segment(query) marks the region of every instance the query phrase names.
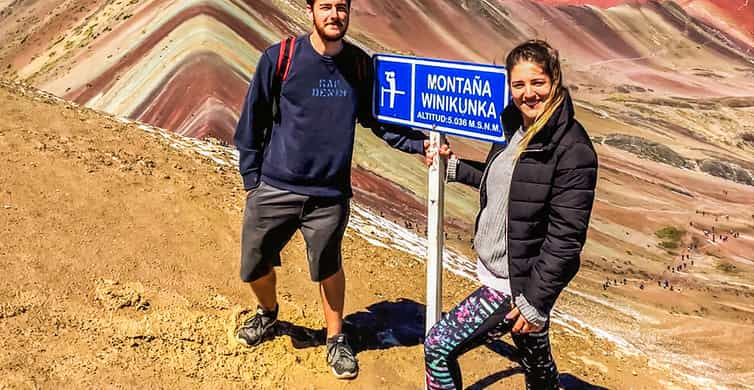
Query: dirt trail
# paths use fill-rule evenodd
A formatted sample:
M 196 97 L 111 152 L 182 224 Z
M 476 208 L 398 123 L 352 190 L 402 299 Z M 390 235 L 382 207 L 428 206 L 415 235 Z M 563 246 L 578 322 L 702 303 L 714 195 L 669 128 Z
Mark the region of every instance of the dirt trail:
M 315 285 L 308 281 L 300 236 L 284 250 L 280 279 L 281 320 L 285 321 L 281 336 L 252 350 L 240 347 L 232 340 L 235 327 L 252 305 L 250 292 L 238 280 L 239 229 L 244 199 L 236 169 L 221 167 L 193 151 L 172 149 L 168 141 L 90 110 L 55 101 L 0 82 L 0 248 L 0 388 L 372 388 L 422 389 L 423 381 L 421 337 L 423 330 L 423 264 L 405 253 L 372 246 L 349 229 L 344 252 L 348 283 L 347 314 L 356 338 L 363 372 L 352 382 L 335 381 L 326 369 L 320 336 L 323 324 Z M 556 357 L 568 388 L 582 388 L 587 384 L 609 388 L 672 388 L 669 373 L 649 367 L 644 357 L 626 355 L 604 340 L 555 326 L 552 332 Z M 461 359 L 466 383 L 474 388 L 523 388 L 523 378 L 517 363 L 487 348 L 480 348 Z M 446 274 L 444 301 L 447 307 L 475 288 L 470 282 Z M 506 336 L 497 348 L 511 342 Z

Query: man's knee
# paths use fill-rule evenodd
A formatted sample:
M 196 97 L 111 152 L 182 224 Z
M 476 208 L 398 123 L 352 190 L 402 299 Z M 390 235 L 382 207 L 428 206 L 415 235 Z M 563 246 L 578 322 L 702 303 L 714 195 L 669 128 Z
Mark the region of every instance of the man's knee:
M 260 283 L 268 279 L 274 275 L 274 268 L 271 264 L 263 262 L 258 265 L 250 270 L 245 269 L 242 267 L 240 276 L 242 281 L 251 284 Z

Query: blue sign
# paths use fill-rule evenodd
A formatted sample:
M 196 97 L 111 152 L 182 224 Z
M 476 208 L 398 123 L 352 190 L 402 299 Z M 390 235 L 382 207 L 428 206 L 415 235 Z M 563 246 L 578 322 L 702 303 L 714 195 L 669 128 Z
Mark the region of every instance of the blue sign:
M 506 143 L 499 117 L 509 100 L 507 73 L 505 67 L 412 57 L 379 54 L 374 56 L 375 78 L 373 115 L 382 122 L 441 132 L 454 135 L 499 143 Z

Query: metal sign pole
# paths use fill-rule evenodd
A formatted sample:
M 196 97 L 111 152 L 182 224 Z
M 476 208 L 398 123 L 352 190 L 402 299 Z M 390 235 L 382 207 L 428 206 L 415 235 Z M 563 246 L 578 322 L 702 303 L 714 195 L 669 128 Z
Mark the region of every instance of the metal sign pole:
M 442 311 L 441 299 L 442 295 L 442 269 L 444 238 L 443 228 L 444 210 L 444 182 L 446 170 L 446 161 L 436 153 L 433 162 L 429 169 L 428 194 L 428 222 L 427 226 L 428 242 L 426 303 L 426 322 L 425 335 L 438 320 L 439 321 Z M 436 150 L 446 142 L 444 134 L 433 131 L 430 134 L 430 147 Z

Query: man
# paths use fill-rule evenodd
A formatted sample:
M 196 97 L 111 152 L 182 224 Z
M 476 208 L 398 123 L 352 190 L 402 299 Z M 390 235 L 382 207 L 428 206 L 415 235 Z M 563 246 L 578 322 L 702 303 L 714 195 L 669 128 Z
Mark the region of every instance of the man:
M 424 154 L 431 161 L 425 134 L 411 129 L 379 125 L 371 115 L 373 72 L 370 59 L 363 51 L 343 40 L 349 25 L 350 0 L 307 0 L 307 13 L 313 24 L 313 32 L 296 39 L 292 49 L 289 72 L 279 89 L 274 87 L 279 79 L 274 80 L 280 51 L 280 43 L 269 48 L 261 55 L 235 134 L 235 142 L 239 152 L 239 166 L 247 196 L 242 235 L 241 279 L 249 284 L 258 301 L 257 313 L 243 324 L 237 334 L 237 340 L 248 346 L 254 346 L 274 336 L 278 306 L 276 298 L 276 275 L 273 267 L 281 265 L 279 253 L 297 229 L 302 231 L 306 244 L 311 279 L 319 284 L 327 330 L 327 362 L 337 378 L 354 378 L 358 373 L 358 363 L 342 329 L 345 279 L 341 264 L 341 242 L 348 220 L 352 193 L 350 175 L 356 119 L 392 146 L 405 152 Z

